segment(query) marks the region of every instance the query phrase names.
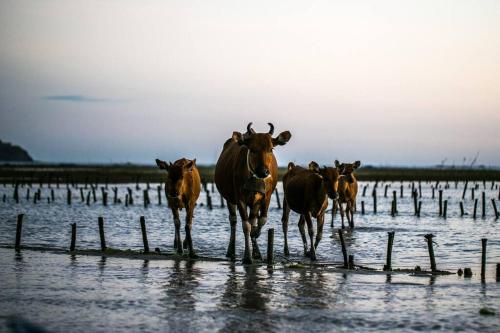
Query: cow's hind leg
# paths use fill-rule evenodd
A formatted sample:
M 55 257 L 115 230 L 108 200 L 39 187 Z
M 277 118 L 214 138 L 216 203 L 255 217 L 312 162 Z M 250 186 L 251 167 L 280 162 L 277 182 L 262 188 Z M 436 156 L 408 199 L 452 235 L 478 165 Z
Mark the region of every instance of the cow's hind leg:
M 333 200 L 332 211 L 331 226 L 333 229 L 334 225 L 334 219 L 336 215 L 338 208 L 338 202 L 337 200 Z
M 287 234 L 288 228 L 288 224 L 290 209 L 286 200 L 285 198 L 283 201 L 282 227 L 284 236 L 284 255 L 289 257 L 288 239 Z
M 342 229 L 345 229 L 344 220 L 344 212 L 343 203 L 339 202 L 339 209 L 341 217 L 341 225 Z
M 261 260 L 262 258 L 259 247 L 258 246 L 257 239 L 260 235 L 261 228 L 262 226 L 265 222 L 261 221 L 262 217 L 257 219 L 257 215 L 259 211 L 259 205 L 255 205 L 251 210 L 250 214 L 249 221 L 251 225 L 251 235 L 250 233 L 252 244 L 252 258 L 255 259 Z
M 305 219 L 303 215 L 300 215 L 300 219 L 299 220 L 298 225 L 302 240 L 303 244 L 304 251 L 304 255 L 307 256 L 308 254 L 308 248 L 306 235 L 305 230 Z
M 243 264 L 252 264 L 252 259 L 250 255 L 250 246 L 251 248 L 250 239 L 251 225 L 249 222 L 247 211 L 247 208 L 245 203 L 240 201 L 237 206 L 242 222 L 242 227 L 244 235 L 245 243 L 245 249 L 244 253 Z
M 309 255 L 311 259 L 312 260 L 316 260 L 316 256 L 314 244 L 314 230 L 312 221 L 310 213 L 308 213 L 304 215 L 307 225 L 309 237 L 310 239 L 310 250 Z
M 229 245 L 227 250 L 226 257 L 230 258 L 233 262 L 236 258 L 235 254 L 235 250 L 236 230 L 237 219 L 236 212 L 236 205 L 232 204 L 228 202 L 229 219 L 230 223 L 231 230 L 230 239 Z
M 196 258 L 196 254 L 193 248 L 192 237 L 191 233 L 192 229 L 193 214 L 194 208 L 195 207 L 188 207 L 186 211 L 187 211 L 186 216 L 186 222 L 185 229 L 186 237 L 184 243 L 185 244 L 184 248 L 186 248 L 186 244 L 189 251 L 189 256 L 192 258 Z
M 180 220 L 179 213 L 178 209 L 172 209 L 172 211 L 174 218 L 175 231 L 174 244 L 174 248 L 176 249 L 177 253 L 182 254 L 183 252 L 183 248 L 180 233 L 181 222 Z
M 354 212 L 354 208 L 355 204 L 353 203 L 348 203 L 348 207 L 347 214 L 348 215 L 350 216 L 349 223 L 350 228 L 353 229 L 354 227 L 354 222 L 353 218 Z
M 319 243 L 322 238 L 323 229 L 324 223 L 325 215 L 324 213 L 317 217 L 317 231 L 316 238 L 314 246 L 316 249 Z

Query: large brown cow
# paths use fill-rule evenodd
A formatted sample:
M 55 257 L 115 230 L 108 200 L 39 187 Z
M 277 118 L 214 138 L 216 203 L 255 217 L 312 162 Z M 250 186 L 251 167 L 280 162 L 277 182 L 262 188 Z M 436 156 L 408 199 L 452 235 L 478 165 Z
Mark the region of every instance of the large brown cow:
M 268 209 L 272 194 L 277 184 L 277 163 L 273 151 L 274 147 L 287 144 L 291 137 L 290 131 L 286 131 L 273 138 L 274 126 L 269 122 L 270 129 L 268 133 L 256 133 L 251 127 L 252 123 L 248 123 L 246 133 L 235 132 L 225 143 L 216 165 L 215 174 L 215 182 L 218 190 L 228 204 L 231 232 L 229 245 L 226 256 L 235 259 L 236 209 L 238 209 L 242 222 L 242 227 L 245 239 L 245 250 L 243 263 L 252 263 L 252 259 L 262 259 L 257 242 L 261 229 L 266 222 Z M 250 237 L 252 242 L 252 256 L 250 256 Z
M 168 176 L 165 185 L 165 191 L 170 209 L 171 208 L 174 219 L 175 229 L 174 247 L 181 255 L 183 252 L 183 247 L 188 248 L 190 257 L 196 257 L 193 247 L 191 233 L 195 205 L 200 193 L 200 176 L 196 164 L 196 159 L 190 160 L 183 158 L 174 162 L 173 164 L 157 159 L 156 162 L 159 168 L 168 171 Z M 185 228 L 186 236 L 184 242 L 181 243 L 179 210 L 183 208 L 186 210 L 186 221 Z
M 316 260 L 316 249 L 322 237 L 325 211 L 328 205 L 328 197 L 334 200 L 337 200 L 338 173 L 337 169 L 332 167 L 326 167 L 320 168 L 318 164 L 314 161 L 309 164 L 308 169 L 289 163 L 287 172 L 283 178 L 283 182 L 284 194 L 282 224 L 284 236 L 284 251 L 285 255 L 289 255 L 287 234 L 288 228 L 288 222 L 290 209 L 301 215 L 298 223 L 304 247 L 304 255 L 309 256 L 312 260 Z M 317 231 L 315 243 L 313 242 L 314 234 L 314 229 L 312 223 L 312 217 L 317 219 Z M 306 222 L 310 241 L 310 250 L 308 251 L 307 239 L 304 226 Z
M 344 228 L 344 213 L 343 204 L 346 203 L 346 214 L 350 229 L 354 228 L 354 224 L 353 215 L 356 205 L 356 198 L 358 190 L 358 184 L 353 172 L 360 166 L 360 161 L 356 161 L 353 163 L 341 163 L 337 160 L 335 160 L 335 164 L 340 174 L 339 179 L 338 189 L 339 193 L 338 207 L 340 210 L 342 228 Z M 333 209 L 337 208 L 335 204 Z M 334 211 L 333 216 L 336 215 Z M 332 226 L 333 224 L 333 218 L 332 220 Z

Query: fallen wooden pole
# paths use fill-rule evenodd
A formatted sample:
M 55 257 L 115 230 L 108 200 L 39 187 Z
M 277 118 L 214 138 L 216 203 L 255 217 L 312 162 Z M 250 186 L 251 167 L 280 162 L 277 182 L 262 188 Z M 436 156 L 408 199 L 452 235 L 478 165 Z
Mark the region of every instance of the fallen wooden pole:
M 486 264 L 486 256 L 487 240 L 488 239 L 485 238 L 481 239 L 482 245 L 482 251 L 481 270 L 481 279 L 484 280 L 485 280 Z
M 392 232 L 388 232 L 388 243 L 387 247 L 386 264 L 383 270 L 386 271 L 391 271 L 392 269 L 391 263 L 392 253 L 393 242 L 395 233 L 394 231 L 390 231 Z
M 102 217 L 98 217 L 98 222 L 100 239 L 101 247 L 101 251 L 104 252 L 106 251 L 106 244 L 104 230 L 104 221 Z
M 143 245 L 144 249 L 144 253 L 149 253 L 149 246 L 147 236 L 145 220 L 144 216 L 140 216 L 140 223 L 142 235 Z
M 427 241 L 428 249 L 430 260 L 431 268 L 432 272 L 435 272 L 436 270 L 436 265 L 433 248 L 433 244 L 432 240 L 433 236 L 432 234 L 426 234 L 425 237 Z
M 267 253 L 267 264 L 268 266 L 272 266 L 274 263 L 274 255 L 273 251 L 274 245 L 274 228 L 270 228 L 269 230 L 268 228 L 268 234 Z
M 348 268 L 348 259 L 346 247 L 345 242 L 343 236 L 342 230 L 340 229 L 338 229 L 338 233 L 341 243 L 343 258 L 344 263 L 343 267 L 346 268 Z
M 24 214 L 19 214 L 17 218 L 16 231 L 15 245 L 15 249 L 16 251 L 20 251 L 21 247 L 21 241 L 22 227 Z
M 76 223 L 72 223 L 71 226 L 71 239 L 70 250 L 71 252 L 75 251 L 76 241 Z

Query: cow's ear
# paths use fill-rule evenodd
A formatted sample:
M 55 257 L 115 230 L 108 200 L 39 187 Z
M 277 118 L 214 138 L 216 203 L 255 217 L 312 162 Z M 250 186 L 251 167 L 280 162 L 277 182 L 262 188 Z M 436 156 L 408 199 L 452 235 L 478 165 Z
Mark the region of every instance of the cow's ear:
M 314 172 L 319 173 L 320 171 L 320 169 L 319 164 L 314 161 L 311 161 L 308 166 L 309 170 Z
M 244 135 L 242 133 L 235 131 L 234 131 L 232 135 L 232 140 L 236 142 L 240 145 L 244 145 L 245 143 L 244 139 Z
M 356 169 L 360 167 L 361 162 L 358 160 L 359 161 L 355 161 L 353 164 L 354 169 Z
M 164 161 L 157 159 L 156 158 L 156 163 L 159 168 L 162 169 L 163 169 L 168 171 L 169 169 L 169 165 Z
M 196 159 L 194 159 L 189 161 L 185 164 L 185 166 L 186 170 L 191 171 L 193 170 L 193 168 L 196 164 Z
M 290 139 L 291 138 L 291 134 L 289 131 L 285 131 L 281 133 L 278 136 L 272 139 L 273 146 L 281 145 L 285 145 Z
M 336 168 L 340 168 L 341 166 L 341 165 L 338 160 L 334 160 L 336 161 L 334 163 Z

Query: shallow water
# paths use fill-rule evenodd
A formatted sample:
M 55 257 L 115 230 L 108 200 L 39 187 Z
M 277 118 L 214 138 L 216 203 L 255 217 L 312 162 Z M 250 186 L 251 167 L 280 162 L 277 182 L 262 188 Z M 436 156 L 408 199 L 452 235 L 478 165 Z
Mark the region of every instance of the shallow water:
M 491 198 L 498 199 L 498 189 L 481 183 L 475 194 L 479 199 L 482 191 L 486 191 L 486 217 L 481 219 L 481 199 L 478 206 L 478 219 L 472 219 L 471 182 L 464 203 L 467 216 L 461 217 L 458 204 L 462 196 L 462 183 L 444 190 L 443 198 L 448 200 L 447 219 L 438 216 L 438 193 L 431 199 L 431 184 L 422 183 L 422 218 L 414 217 L 409 183 L 404 183 L 404 197 L 400 199 L 400 182 L 390 183 L 387 199 L 383 196 L 385 183 L 378 183 L 378 214 L 372 214 L 371 182 L 363 198 L 361 182 L 354 231 L 344 230 L 349 253 L 354 255 L 356 264 L 381 269 L 385 262 L 387 231 L 395 231 L 392 266 L 397 268 L 430 267 L 424 234 L 434 233 L 437 268 L 453 270 L 470 266 L 475 274 L 471 280 L 456 276 L 418 277 L 403 274 L 383 275 L 343 274 L 324 268 L 288 269 L 278 264 L 273 271 L 264 267 L 216 262 L 150 261 L 65 255 L 27 251 L 17 254 L 11 249 L 0 249 L 0 330 L 22 324 L 27 320 L 53 331 L 115 331 L 129 329 L 136 331 L 169 331 L 185 329 L 189 331 L 281 330 L 300 331 L 363 330 L 477 330 L 494 332 L 500 330 L 500 284 L 495 282 L 495 264 L 500 262 L 499 220 L 494 219 Z M 113 205 L 111 189 L 109 206 L 103 207 L 98 190 L 97 203 L 82 204 L 78 190 L 73 190 L 72 206 L 66 205 L 66 188 L 55 189 L 55 202 L 47 203 L 51 189 L 42 188 L 42 201 L 35 205 L 26 199 L 26 188 L 20 188 L 21 203 L 13 203 L 11 186 L 0 187 L 0 197 L 7 194 L 7 202 L 0 202 L 0 245 L 13 245 L 17 213 L 25 213 L 22 238 L 23 245 L 65 248 L 69 247 L 70 223 L 77 222 L 77 249 L 99 248 L 97 217 L 104 216 L 108 248 L 142 249 L 139 216 L 145 215 L 150 246 L 170 253 L 173 249 L 173 226 L 171 213 L 165 205 L 157 206 L 156 185 L 150 191 L 151 207 L 142 207 L 142 191 L 135 191 L 135 206 Z M 224 258 L 229 234 L 227 210 L 219 208 L 219 194 L 211 193 L 215 208 L 211 211 L 205 206 L 196 207 L 192 241 L 199 255 Z M 340 262 L 342 257 L 336 232 L 339 222 L 338 215 L 332 230 L 329 215 L 317 254 L 320 262 Z M 258 243 L 265 257 L 267 228 L 275 228 L 275 253 L 278 261 L 283 259 L 283 240 L 281 228 L 281 214 L 273 197 L 268 222 Z M 297 222 L 298 216 L 292 212 L 289 229 L 291 260 L 304 260 Z M 486 284 L 480 282 L 481 240 L 488 237 Z M 398 216 L 390 217 L 391 190 L 397 190 Z M 237 254 L 240 260 L 243 250 L 241 228 L 238 223 Z M 497 316 L 480 316 L 479 309 L 486 306 L 496 310 Z M 119 195 L 123 201 L 127 185 L 119 185 Z M 362 199 L 365 203 L 366 215 L 360 213 Z M 203 192 L 198 203 L 206 203 Z

